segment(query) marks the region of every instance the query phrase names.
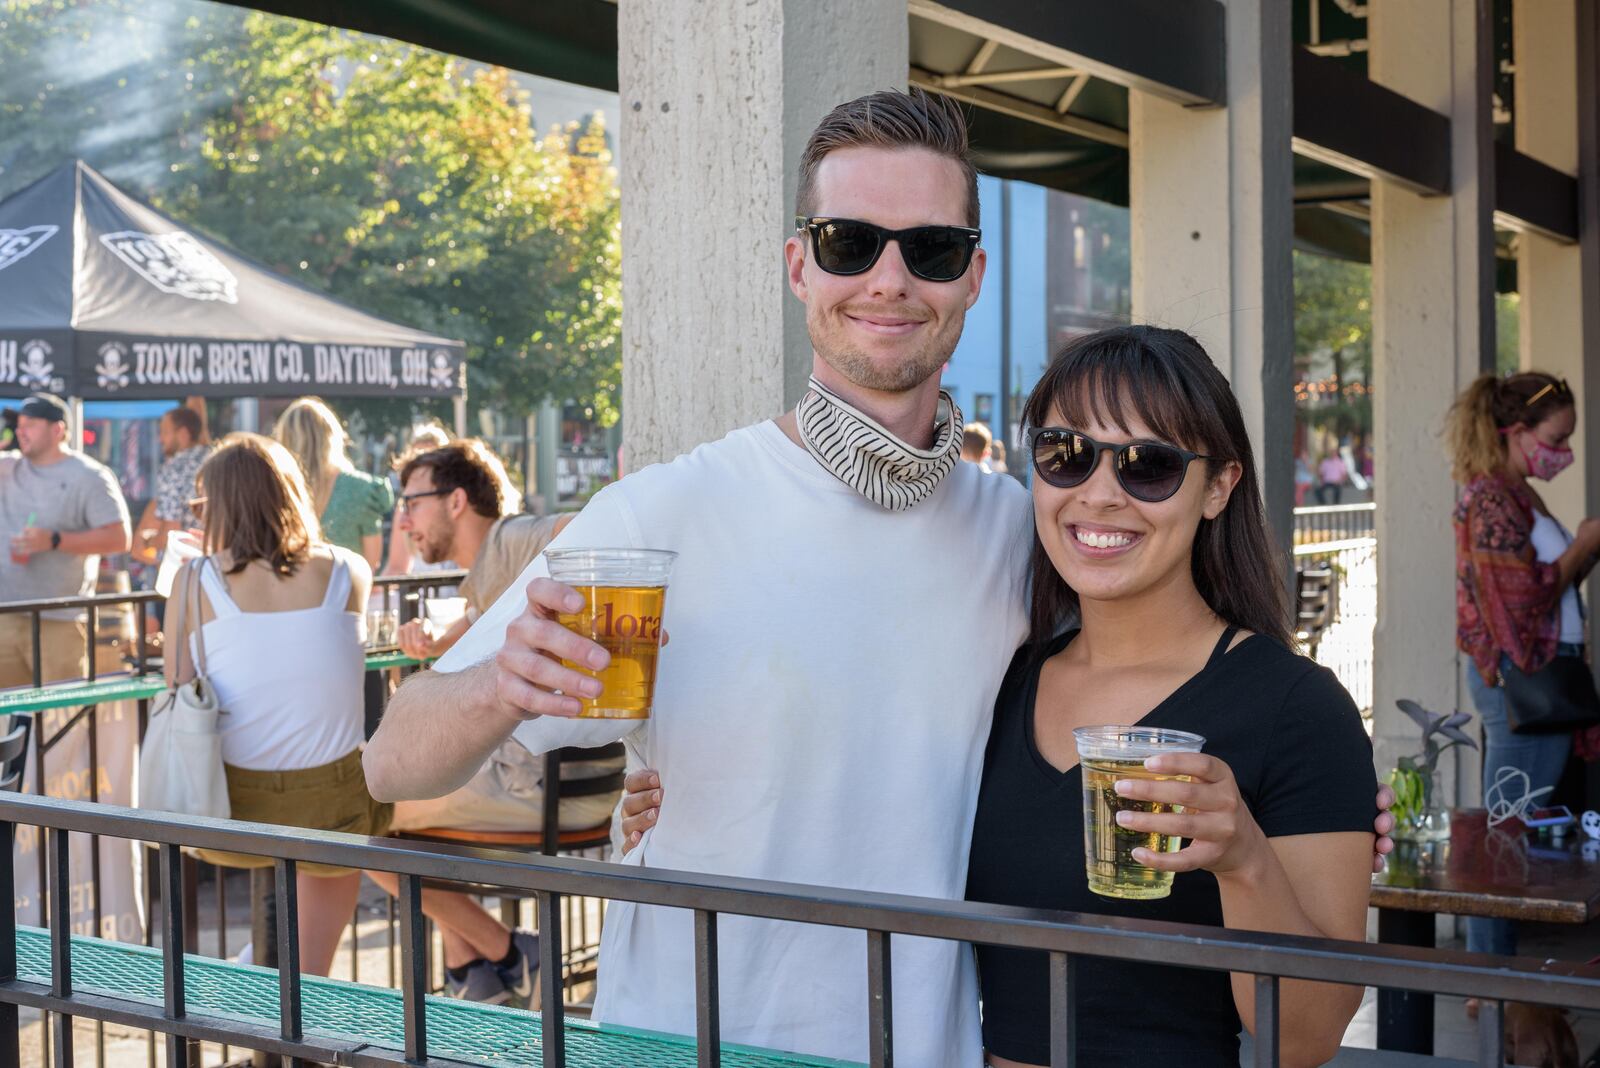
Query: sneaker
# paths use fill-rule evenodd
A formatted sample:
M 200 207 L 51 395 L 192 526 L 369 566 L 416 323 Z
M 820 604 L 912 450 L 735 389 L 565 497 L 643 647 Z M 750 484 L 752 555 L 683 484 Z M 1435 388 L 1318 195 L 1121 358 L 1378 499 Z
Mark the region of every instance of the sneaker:
M 513 998 L 499 972 L 490 961 L 479 959 L 468 966 L 465 976 L 458 980 L 446 971 L 446 993 L 451 998 L 493 1005 L 505 1004 Z
M 517 957 L 509 967 L 495 968 L 498 978 L 507 992 L 508 1000 L 514 1000 L 530 1008 L 534 994 L 534 986 L 539 967 L 539 938 L 536 933 L 516 928 L 511 934 L 511 947 L 518 951 Z

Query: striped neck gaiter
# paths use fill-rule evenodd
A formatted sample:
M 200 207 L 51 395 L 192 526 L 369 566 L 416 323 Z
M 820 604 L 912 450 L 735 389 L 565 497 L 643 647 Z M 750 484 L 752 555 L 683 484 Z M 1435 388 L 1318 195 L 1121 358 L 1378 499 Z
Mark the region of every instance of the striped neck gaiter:
M 936 438 L 930 450 L 915 449 L 893 436 L 887 429 L 819 383 L 813 375 L 809 389 L 797 406 L 798 431 L 809 452 L 823 467 L 866 498 L 891 512 L 909 509 L 928 497 L 960 459 L 964 418 L 949 393 L 941 391 L 935 426 Z

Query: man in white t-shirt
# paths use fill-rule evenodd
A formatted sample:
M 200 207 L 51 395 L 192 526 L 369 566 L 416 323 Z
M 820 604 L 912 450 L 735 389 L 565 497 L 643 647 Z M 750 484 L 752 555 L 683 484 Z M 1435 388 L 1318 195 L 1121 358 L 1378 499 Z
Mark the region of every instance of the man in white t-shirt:
M 805 304 L 815 352 L 813 388 L 796 410 L 632 475 L 596 495 L 554 546 L 646 546 L 679 552 L 665 608 L 672 642 L 662 656 L 653 717 L 644 723 L 570 719 L 585 681 L 548 657 L 604 654 L 550 619 L 567 589 L 548 581 L 541 557 L 437 664 L 398 691 L 365 754 L 369 787 L 385 800 L 434 796 L 459 786 L 508 733 L 536 751 L 626 739 L 633 767 L 647 763 L 675 783 L 673 807 L 628 859 L 630 864 L 947 898 L 962 896 L 973 807 L 995 692 L 1026 627 L 1023 592 L 1031 507 L 1021 485 L 958 463 L 962 419 L 937 381 L 982 282 L 976 185 L 959 108 L 941 97 L 891 92 L 841 105 L 814 132 L 801 166 L 800 225 L 785 247 L 791 289 Z M 719 928 L 722 1036 L 728 1041 L 864 1061 L 867 1057 L 865 940 L 859 932 L 725 916 Z M 689 913 L 615 902 L 607 914 L 594 1019 L 684 1034 L 694 1031 L 693 932 Z M 981 1056 L 972 955 L 956 942 L 895 938 L 895 1050 L 909 1065 L 973 1065 Z M 949 784 L 930 800 L 928 781 Z

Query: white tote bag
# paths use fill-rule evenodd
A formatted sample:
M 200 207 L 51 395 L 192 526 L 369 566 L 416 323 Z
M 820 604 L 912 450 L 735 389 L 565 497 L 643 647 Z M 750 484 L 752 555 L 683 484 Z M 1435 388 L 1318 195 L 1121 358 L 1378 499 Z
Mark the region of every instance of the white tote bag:
M 188 607 L 193 619 L 197 658 L 195 679 L 164 691 L 152 713 L 140 752 L 135 797 L 139 808 L 199 816 L 228 818 L 231 813 L 218 724 L 219 709 L 215 691 L 208 681 L 200 603 L 200 569 L 209 562 L 205 557 L 190 569 Z M 178 604 L 175 634 L 183 635 L 184 604 Z M 170 649 L 167 655 L 178 656 L 179 649 Z

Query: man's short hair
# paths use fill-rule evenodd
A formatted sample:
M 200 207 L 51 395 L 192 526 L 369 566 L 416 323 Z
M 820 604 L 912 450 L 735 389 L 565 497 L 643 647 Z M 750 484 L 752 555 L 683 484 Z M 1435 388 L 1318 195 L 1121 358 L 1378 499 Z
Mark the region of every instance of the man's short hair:
M 201 441 L 203 433 L 203 421 L 199 413 L 193 409 L 185 406 L 178 406 L 165 413 L 174 428 L 186 431 L 189 435 L 192 442 L 197 443 Z
M 986 425 L 980 422 L 975 422 L 964 425 L 963 438 L 962 449 L 963 455 L 973 455 L 980 459 L 986 457 L 993 439 L 990 431 Z
M 834 150 L 855 147 L 875 147 L 892 149 L 921 148 L 952 160 L 961 168 L 967 195 L 966 226 L 979 227 L 979 202 L 976 170 L 970 156 L 966 120 L 958 104 L 950 98 L 913 87 L 910 91 L 884 90 L 836 106 L 814 129 L 803 151 L 800 164 L 796 206 L 796 214 L 807 218 L 815 214 L 816 173 L 824 157 Z
M 429 469 L 434 489 L 448 492 L 459 488 L 464 491 L 469 505 L 477 514 L 489 518 L 497 518 L 517 511 L 515 503 L 507 498 L 513 488 L 502 463 L 487 445 L 478 439 L 458 439 L 438 448 L 416 454 L 406 459 L 400 471 L 402 489 L 416 470 Z

